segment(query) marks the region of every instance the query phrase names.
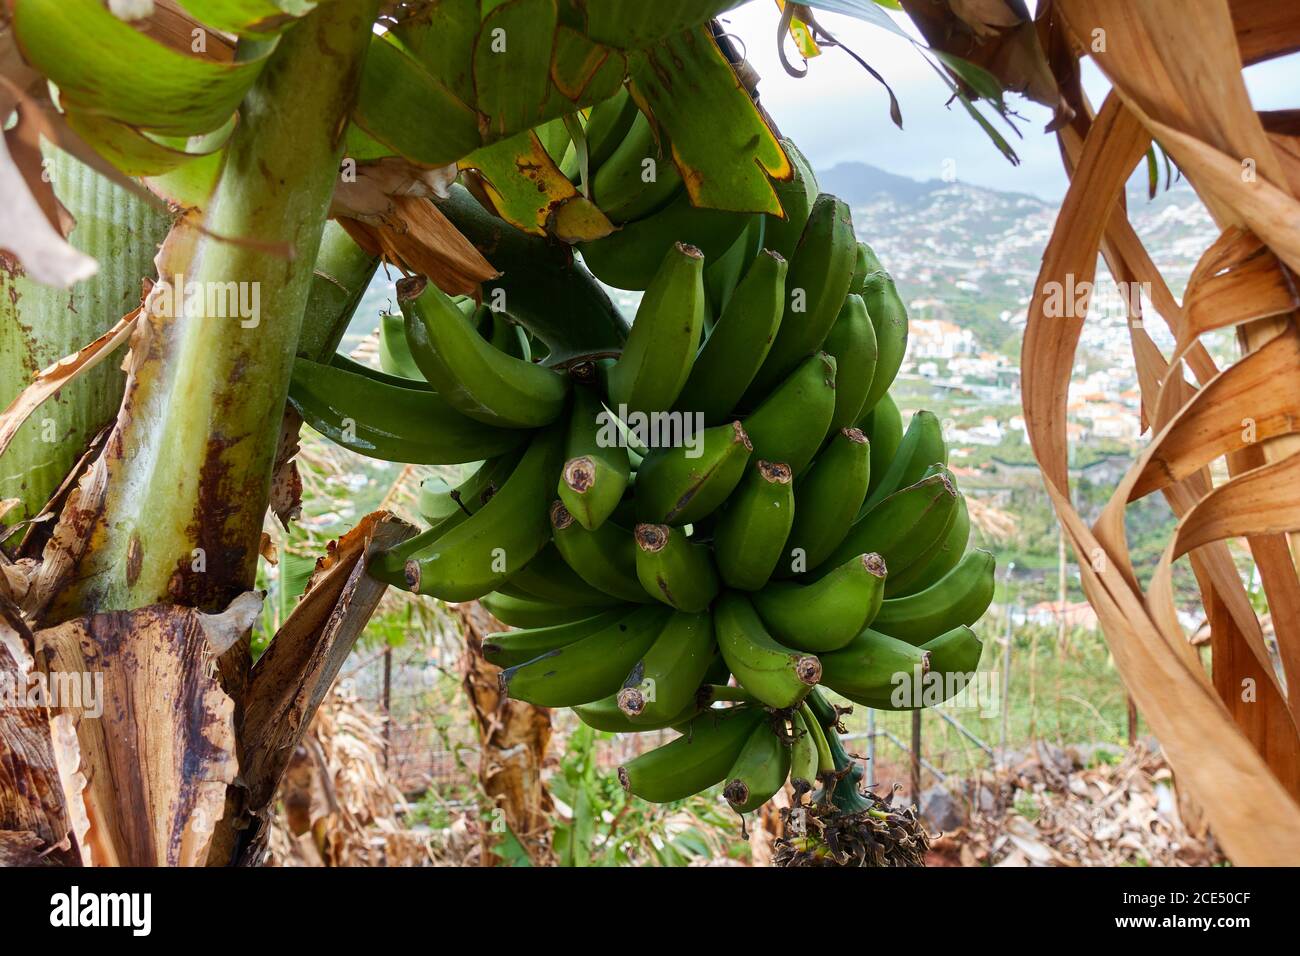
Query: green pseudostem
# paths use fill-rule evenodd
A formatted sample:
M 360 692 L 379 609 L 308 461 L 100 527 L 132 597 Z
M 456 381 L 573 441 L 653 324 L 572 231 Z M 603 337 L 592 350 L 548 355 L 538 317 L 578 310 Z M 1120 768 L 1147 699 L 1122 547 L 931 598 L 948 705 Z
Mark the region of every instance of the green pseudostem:
M 379 0 L 324 4 L 284 35 L 244 100 L 223 168 L 199 229 L 178 223 L 159 256 L 160 280 L 173 284 L 178 273 L 198 290 L 238 290 L 239 315 L 228 317 L 205 316 L 155 296 L 134 337 L 128 397 L 100 467 L 109 471 L 98 519 L 74 581 L 60 596 L 53 617 L 168 602 L 218 609 L 252 585 L 286 393 L 321 238 L 342 155 L 347 117 L 350 113 Z

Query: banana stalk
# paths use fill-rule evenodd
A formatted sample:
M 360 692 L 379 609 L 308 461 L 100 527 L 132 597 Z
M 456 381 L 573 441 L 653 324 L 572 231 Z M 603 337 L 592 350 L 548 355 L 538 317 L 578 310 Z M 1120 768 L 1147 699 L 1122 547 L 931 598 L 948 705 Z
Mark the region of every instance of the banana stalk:
M 98 513 L 72 583 L 57 597 L 56 616 L 174 601 L 205 608 L 221 607 L 252 585 L 279 432 L 266 424 L 280 420 L 328 207 L 342 154 L 344 122 L 355 98 L 358 71 L 369 41 L 377 0 L 323 5 L 281 38 L 243 102 L 224 166 L 201 223 L 183 220 L 174 227 L 158 259 L 161 274 L 133 339 L 128 394 L 106 454 L 95 466 L 106 473 Z M 239 314 L 223 318 L 199 314 L 216 292 L 223 293 L 228 314 L 234 289 Z M 203 290 L 205 306 L 199 310 L 186 290 Z

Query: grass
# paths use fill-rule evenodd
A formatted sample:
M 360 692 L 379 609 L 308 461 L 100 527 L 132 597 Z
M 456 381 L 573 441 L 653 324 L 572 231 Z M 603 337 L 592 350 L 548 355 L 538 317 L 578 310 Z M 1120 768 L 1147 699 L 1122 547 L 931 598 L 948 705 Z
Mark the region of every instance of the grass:
M 1024 751 L 1035 738 L 1061 745 L 1102 742 L 1127 745 L 1127 709 L 1125 692 L 1100 633 L 1079 632 L 1072 636 L 1066 654 L 1056 651 L 1056 631 L 1040 628 L 1035 648 L 1034 627 L 1023 628 L 1014 633 L 1006 720 L 1008 749 Z M 980 708 L 942 708 L 960 723 L 997 752 L 1002 734 L 1001 691 L 1002 645 L 986 637 L 994 632 L 997 616 L 991 613 L 982 631 L 986 638 L 980 670 L 986 674 L 990 700 L 979 699 Z M 933 711 L 922 711 L 922 756 L 947 774 L 961 776 L 992 764 L 990 756 Z M 911 712 L 876 711 L 876 732 L 887 731 L 908 745 L 911 739 Z M 877 739 L 877 766 L 894 768 L 907 764 L 907 756 L 886 739 Z M 850 733 L 864 733 L 867 728 L 867 710 L 857 705 L 844 722 Z M 854 752 L 865 753 L 866 740 L 856 740 Z

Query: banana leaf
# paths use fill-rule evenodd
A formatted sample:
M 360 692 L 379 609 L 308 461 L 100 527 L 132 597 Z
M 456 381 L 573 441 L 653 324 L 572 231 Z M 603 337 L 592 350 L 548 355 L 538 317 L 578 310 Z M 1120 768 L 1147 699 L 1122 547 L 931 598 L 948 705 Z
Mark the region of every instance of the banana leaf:
M 559 168 L 535 132 L 526 132 L 475 151 L 460 162 L 461 168 L 477 170 L 485 181 L 486 190 L 498 215 L 525 232 L 540 236 L 549 232 L 565 241 L 574 242 L 600 238 L 613 231 L 614 226 L 600 209 L 580 194 Z
M 625 0 L 585 0 L 579 5 L 585 15 L 585 31 L 593 40 L 622 49 L 646 47 L 704 23 L 721 13 L 740 5 L 743 0 L 660 0 L 654 3 L 630 3 Z
M 198 135 L 218 128 L 227 122 L 260 72 L 264 59 L 227 64 L 181 54 L 146 36 L 112 14 L 100 0 L 14 0 L 12 18 L 14 34 L 25 59 L 58 86 L 62 105 L 143 130 L 177 136 Z
M 793 166 L 706 27 L 679 33 L 631 59 L 631 91 L 641 109 L 657 123 L 672 144 L 672 153 L 694 205 L 727 210 L 782 215 L 780 204 L 768 177 L 788 181 L 793 175 Z
M 179 5 L 197 19 L 217 30 L 242 36 L 261 38 L 273 37 L 292 25 L 297 18 L 311 12 L 317 5 L 316 0 L 178 0 Z
M 170 217 L 109 182 L 64 152 L 51 148 L 47 150 L 48 169 L 57 196 L 78 221 L 68 240 L 74 247 L 109 265 L 68 291 L 38 285 L 7 263 L 0 273 L 0 407 L 8 405 L 37 372 L 92 341 L 139 304 L 143 279 L 155 275 L 153 259 L 170 226 Z M 0 499 L 17 498 L 23 503 L 5 516 L 7 522 L 32 517 L 52 495 L 96 432 L 114 417 L 125 380 L 115 361 L 106 361 L 68 385 L 38 410 L 20 429 L 0 459 Z

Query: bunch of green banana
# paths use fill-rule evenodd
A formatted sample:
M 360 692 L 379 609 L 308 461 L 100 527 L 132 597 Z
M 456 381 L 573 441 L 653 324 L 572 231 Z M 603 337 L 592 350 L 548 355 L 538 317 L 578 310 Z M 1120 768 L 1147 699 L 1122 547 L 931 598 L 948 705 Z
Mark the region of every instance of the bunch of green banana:
M 429 529 L 370 560 L 371 575 L 397 586 L 451 601 L 478 600 L 511 630 L 483 641 L 485 659 L 501 666 L 505 694 L 543 706 L 570 707 L 592 728 L 627 733 L 676 727 L 683 735 L 619 769 L 625 787 L 648 800 L 675 800 L 719 783 L 735 810 L 752 811 L 789 780 L 806 793 L 839 767 L 818 686 L 871 708 L 928 706 L 960 689 L 979 662 L 981 644 L 971 629 L 993 599 L 993 558 L 969 548 L 970 524 L 937 417 L 918 411 L 906 427 L 889 392 L 907 344 L 907 322 L 900 296 L 870 248 L 856 240 L 845 203 L 818 190 L 814 174 L 789 143 L 795 177 L 776 186 L 786 217 L 745 215 L 691 207 L 668 144 L 625 95 L 593 109 L 586 128 L 591 197 L 623 228 L 580 249 L 591 270 L 610 284 L 645 291 L 623 349 L 603 343 L 554 367 L 533 359 L 536 343 L 507 312 L 451 299 L 420 276 L 399 282 L 400 318 L 384 318 L 380 372 L 338 356 L 325 365 L 298 361 L 291 400 L 309 424 L 353 449 L 392 460 L 432 463 L 482 462 L 459 484 L 428 481 L 418 503 Z

